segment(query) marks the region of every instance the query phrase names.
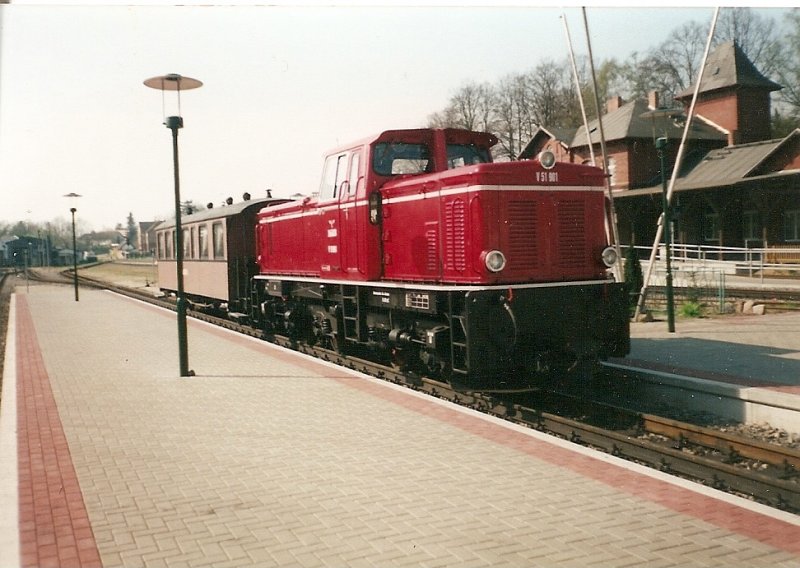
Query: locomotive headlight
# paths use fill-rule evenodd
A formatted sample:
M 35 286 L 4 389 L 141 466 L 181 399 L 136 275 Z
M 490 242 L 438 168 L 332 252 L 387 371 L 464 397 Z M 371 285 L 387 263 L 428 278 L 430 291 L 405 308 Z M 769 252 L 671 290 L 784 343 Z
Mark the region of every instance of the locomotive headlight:
M 491 250 L 483 254 L 485 266 L 489 271 L 494 273 L 502 271 L 506 265 L 506 259 L 503 253 L 497 250 Z
M 601 254 L 602 260 L 605 265 L 610 268 L 616 264 L 618 260 L 618 256 L 615 248 L 609 246 L 604 249 Z
M 556 163 L 556 159 L 554 153 L 550 151 L 546 150 L 541 152 L 538 157 L 538 159 L 543 168 L 548 169 L 552 169 Z

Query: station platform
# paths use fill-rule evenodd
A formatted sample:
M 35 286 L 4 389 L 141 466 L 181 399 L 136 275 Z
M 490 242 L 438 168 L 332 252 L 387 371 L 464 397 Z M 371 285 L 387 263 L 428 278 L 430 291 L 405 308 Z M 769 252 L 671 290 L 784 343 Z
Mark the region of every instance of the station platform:
M 674 333 L 668 332 L 667 321 L 637 322 L 631 324 L 631 352 L 627 359 L 649 364 L 664 370 L 691 373 L 696 376 L 756 387 L 774 388 L 800 394 L 800 311 L 759 315 L 745 314 L 729 315 L 707 318 L 678 318 Z
M 38 285 L 14 294 L 7 340 L 0 431 L 0 566 L 615 566 L 800 566 L 800 518 L 603 454 L 190 319 L 189 360 L 196 377 L 179 378 L 175 315 L 107 292 L 84 290 L 76 303 L 69 287 Z
M 688 410 L 703 411 L 738 422 L 767 424 L 794 433 L 800 433 L 800 312 L 785 312 L 761 315 L 747 314 L 728 315 L 697 319 L 677 318 L 674 332 L 668 332 L 667 321 L 637 322 L 631 324 L 631 352 L 628 357 L 610 360 L 607 365 L 625 370 L 642 369 L 635 376 L 652 386 L 646 396 L 656 396 L 657 388 L 664 387 L 663 397 L 672 403 Z

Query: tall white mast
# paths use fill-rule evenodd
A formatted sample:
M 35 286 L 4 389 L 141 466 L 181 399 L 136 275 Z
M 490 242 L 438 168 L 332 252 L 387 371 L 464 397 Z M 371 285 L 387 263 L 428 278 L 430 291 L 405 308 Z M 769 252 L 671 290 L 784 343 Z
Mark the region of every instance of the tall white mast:
M 677 178 L 685 152 L 685 147 L 694 114 L 695 107 L 708 57 L 719 13 L 719 6 L 714 12 L 701 65 L 699 69 L 694 91 L 675 164 L 673 168 L 666 196 L 667 207 L 669 207 Z M 635 317 L 639 316 L 643 308 L 649 283 L 655 262 L 656 254 L 663 235 L 664 228 L 663 215 L 659 220 L 652 250 L 635 312 Z

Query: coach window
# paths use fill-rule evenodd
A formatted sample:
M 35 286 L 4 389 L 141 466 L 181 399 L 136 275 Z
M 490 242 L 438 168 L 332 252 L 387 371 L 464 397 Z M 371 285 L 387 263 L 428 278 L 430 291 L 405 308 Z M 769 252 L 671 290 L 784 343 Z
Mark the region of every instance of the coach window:
M 166 259 L 165 246 L 165 241 L 164 239 L 165 235 L 163 232 L 158 234 L 157 247 L 157 255 L 159 259 Z
M 169 231 L 167 239 L 167 258 L 172 259 L 174 258 L 173 252 L 175 247 L 175 231 Z
M 190 258 L 196 259 L 196 227 L 191 227 L 190 232 Z
M 198 229 L 199 243 L 199 257 L 202 259 L 209 259 L 208 232 L 206 225 L 200 225 Z
M 190 238 L 189 229 L 182 229 L 182 234 L 183 256 L 185 258 L 191 258 L 190 254 L 191 250 L 190 248 L 191 242 Z
M 224 234 L 222 222 L 217 222 L 212 224 L 212 232 L 214 256 L 215 259 L 224 259 Z

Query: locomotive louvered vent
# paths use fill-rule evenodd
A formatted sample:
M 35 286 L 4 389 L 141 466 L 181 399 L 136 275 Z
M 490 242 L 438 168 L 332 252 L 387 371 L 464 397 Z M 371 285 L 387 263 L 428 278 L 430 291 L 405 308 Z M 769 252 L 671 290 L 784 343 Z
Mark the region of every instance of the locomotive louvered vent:
M 559 201 L 556 205 L 558 213 L 559 231 L 559 246 L 558 263 L 561 268 L 582 267 L 586 261 L 585 209 L 585 204 L 581 201 Z
M 537 233 L 537 211 L 536 203 L 532 201 L 509 201 L 509 261 L 515 269 L 526 269 L 535 267 L 539 257 Z
M 430 273 L 436 273 L 438 266 L 438 254 L 437 229 L 429 229 L 425 232 L 426 242 L 426 270 Z
M 445 207 L 445 229 L 444 233 L 445 241 L 445 255 L 444 264 L 446 270 L 464 271 L 466 267 L 466 247 L 465 243 L 466 223 L 466 208 L 464 200 L 458 198 L 447 203 Z

